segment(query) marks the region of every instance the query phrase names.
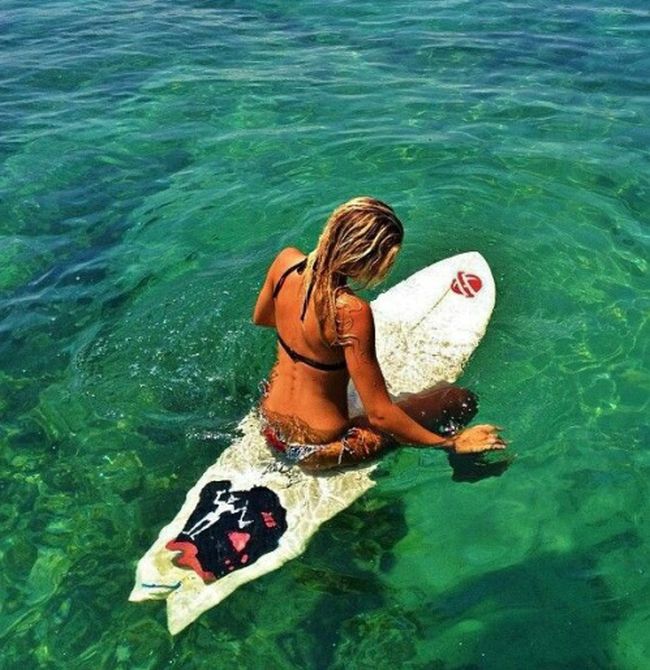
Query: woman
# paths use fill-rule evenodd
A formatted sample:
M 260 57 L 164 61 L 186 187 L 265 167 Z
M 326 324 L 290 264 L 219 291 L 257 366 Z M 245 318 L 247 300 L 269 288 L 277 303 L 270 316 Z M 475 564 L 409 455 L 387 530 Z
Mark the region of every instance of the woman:
M 348 278 L 361 286 L 374 285 L 383 280 L 390 270 L 403 239 L 403 227 L 393 210 L 383 202 L 369 197 L 358 197 L 338 207 L 328 220 L 315 250 L 306 256 L 296 248 L 285 248 L 272 263 L 256 304 L 253 316 L 254 324 L 277 328 L 278 356 L 261 403 L 264 436 L 271 447 L 306 469 L 317 470 L 361 462 L 398 443 L 416 444 L 452 450 L 456 453 L 470 453 L 506 447 L 493 425 L 475 426 L 447 438 L 426 428 L 448 422 L 452 430 L 466 423 L 476 412 L 476 398 L 468 391 L 452 386 L 439 387 L 392 402 L 375 353 L 373 316 L 369 304 L 356 296 L 347 284 Z M 349 420 L 346 389 L 350 377 L 353 381 L 366 412 L 365 416 Z

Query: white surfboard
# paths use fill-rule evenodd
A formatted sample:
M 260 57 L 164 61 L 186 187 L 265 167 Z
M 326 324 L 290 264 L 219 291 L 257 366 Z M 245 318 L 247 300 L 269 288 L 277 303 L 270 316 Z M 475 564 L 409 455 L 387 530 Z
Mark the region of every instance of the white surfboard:
M 260 434 L 259 418 L 253 410 L 240 423 L 241 436 L 228 447 L 188 493 L 184 505 L 139 562 L 130 600 L 166 599 L 168 627 L 172 634 L 178 633 L 208 609 L 219 603 L 239 586 L 277 568 L 303 552 L 310 538 L 323 523 L 344 509 L 375 484 L 370 477 L 376 463 L 316 475 L 304 473 L 299 467 L 284 464 L 268 447 Z M 475 251 L 446 259 L 419 271 L 379 296 L 372 304 L 376 327 L 377 355 L 392 395 L 420 391 L 442 381 L 455 382 L 484 333 L 495 303 L 495 283 L 485 259 Z M 351 416 L 363 412 L 358 397 L 352 386 L 348 395 Z

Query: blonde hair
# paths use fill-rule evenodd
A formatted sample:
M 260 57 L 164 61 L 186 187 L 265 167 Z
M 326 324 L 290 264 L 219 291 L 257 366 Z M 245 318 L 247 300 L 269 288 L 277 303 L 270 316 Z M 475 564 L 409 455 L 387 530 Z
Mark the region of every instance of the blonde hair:
M 390 206 L 372 197 L 357 197 L 337 207 L 329 218 L 314 250 L 308 255 L 306 268 L 303 277 L 303 294 L 302 317 L 304 317 L 312 296 L 322 341 L 329 345 L 344 344 L 344 340 L 337 331 L 336 298 L 346 276 L 365 287 L 375 285 L 384 279 L 391 267 L 403 238 L 403 226 Z

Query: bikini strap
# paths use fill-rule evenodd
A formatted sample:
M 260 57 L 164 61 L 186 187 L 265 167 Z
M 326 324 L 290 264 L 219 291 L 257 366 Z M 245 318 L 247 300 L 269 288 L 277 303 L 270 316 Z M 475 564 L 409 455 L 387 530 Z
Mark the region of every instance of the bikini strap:
M 346 362 L 342 361 L 338 363 L 324 363 L 298 353 L 287 344 L 278 333 L 277 336 L 278 342 L 293 361 L 302 363 L 316 369 L 323 371 L 336 371 L 346 369 Z
M 283 272 L 275 286 L 272 295 L 273 299 L 276 299 L 286 279 L 291 272 L 296 271 L 300 274 L 304 271 L 307 263 L 307 259 L 306 258 L 291 266 Z
M 312 275 L 312 277 L 308 287 L 303 303 L 300 316 L 300 320 L 303 321 L 305 320 L 306 312 L 308 307 L 312 292 L 314 283 L 314 279 Z

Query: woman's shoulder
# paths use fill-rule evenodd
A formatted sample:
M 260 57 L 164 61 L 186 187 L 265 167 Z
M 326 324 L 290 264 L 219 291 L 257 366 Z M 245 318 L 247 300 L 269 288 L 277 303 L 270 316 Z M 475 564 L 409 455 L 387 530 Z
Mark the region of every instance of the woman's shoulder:
M 336 311 L 337 329 L 340 337 L 344 339 L 350 335 L 354 335 L 358 336 L 362 334 L 367 335 L 373 330 L 374 324 L 371 307 L 369 303 L 358 296 L 350 289 L 346 289 L 338 292 L 336 299 Z
M 278 253 L 274 261 L 274 265 L 277 264 L 278 266 L 289 265 L 303 260 L 306 258 L 306 254 L 297 248 L 293 247 L 286 247 Z
M 269 271 L 269 276 L 275 281 L 288 269 L 292 266 L 302 261 L 307 256 L 301 251 L 294 247 L 286 247 L 279 252 L 271 264 Z
M 345 286 L 338 290 L 336 294 L 336 305 L 337 309 L 356 309 L 357 311 L 372 312 L 369 303 L 354 293 L 349 287 Z

